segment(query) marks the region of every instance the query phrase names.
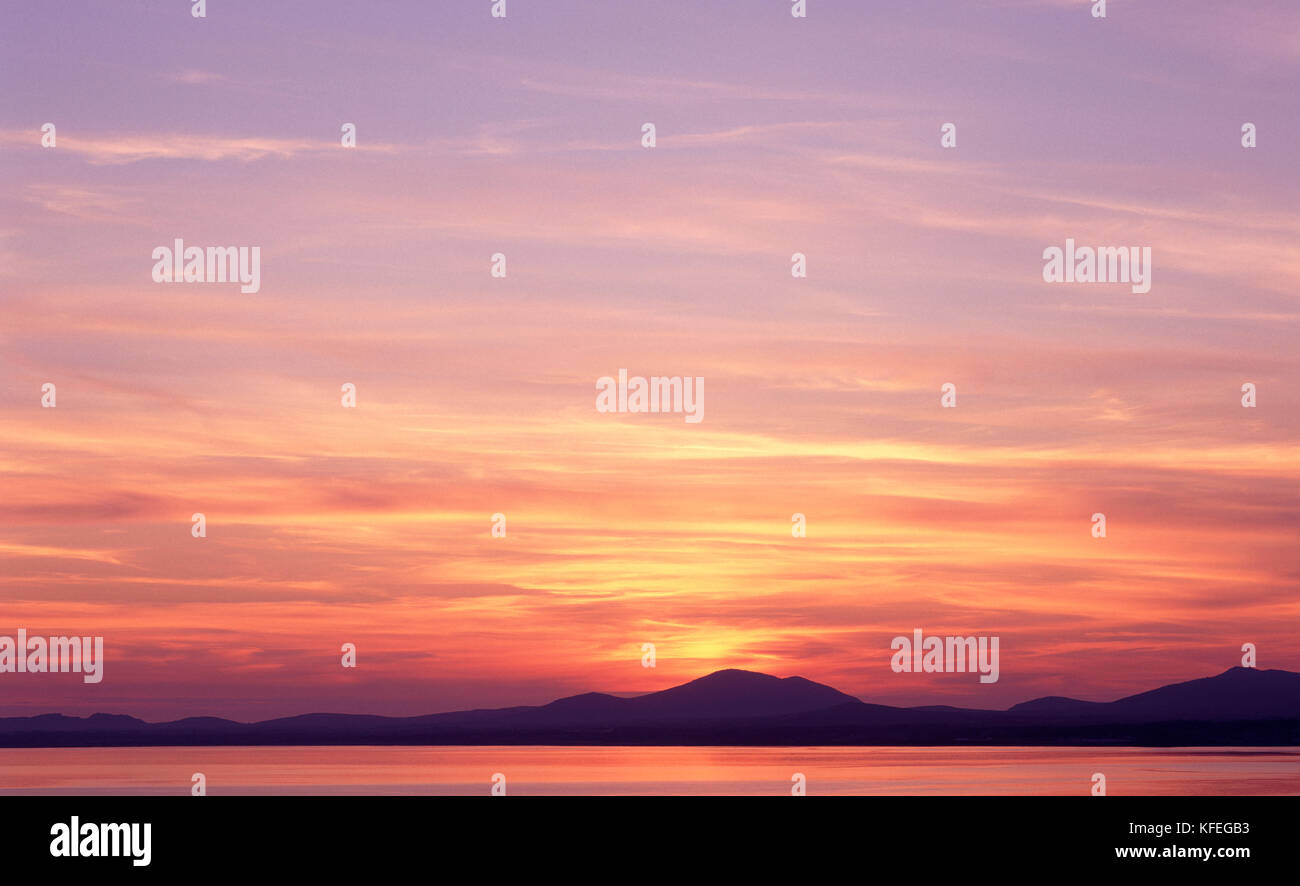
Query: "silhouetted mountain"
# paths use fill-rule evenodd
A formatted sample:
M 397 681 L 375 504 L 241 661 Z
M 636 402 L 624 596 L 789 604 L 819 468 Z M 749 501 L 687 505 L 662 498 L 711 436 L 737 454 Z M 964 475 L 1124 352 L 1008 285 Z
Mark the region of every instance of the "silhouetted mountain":
M 554 722 L 611 718 L 622 721 L 648 721 L 762 717 L 813 711 L 849 702 L 860 703 L 857 699 L 832 688 L 800 677 L 779 678 L 761 673 L 728 668 L 666 690 L 629 698 L 591 693 L 560 699 L 536 710 L 534 719 Z
M 1098 722 L 1129 723 L 1186 720 L 1228 721 L 1233 720 L 1259 720 L 1300 717 L 1300 674 L 1279 670 L 1262 670 L 1234 667 L 1216 676 L 1173 684 L 1106 703 L 1087 702 L 1061 697 L 1042 698 L 1013 706 L 1010 713 L 1046 718 Z
M 1300 673 L 1234 668 L 1214 677 L 1174 684 L 1104 704 L 1052 696 L 1019 704 L 1006 711 L 961 709 L 943 704 L 905 708 L 865 703 L 828 686 L 797 677 L 782 678 L 741 670 L 723 670 L 666 690 L 629 698 L 593 692 L 562 698 L 545 705 L 454 712 L 403 718 L 370 715 L 310 714 L 246 724 L 207 716 L 154 724 L 123 715 L 98 714 L 83 719 L 56 714 L 0 719 L 0 746 L 276 745 L 349 744 L 472 745 L 478 744 L 663 745 L 1137 745 L 1300 745 Z
M 130 716 L 97 713 L 85 718 L 70 717 L 60 714 L 48 714 L 25 717 L 0 719 L 0 736 L 7 733 L 30 732 L 34 733 L 49 732 L 71 733 L 101 731 L 118 731 L 138 729 L 142 730 L 150 728 L 151 724 Z
M 1105 708 L 1105 703 L 1088 702 L 1061 696 L 1048 696 L 1021 703 L 1013 706 L 1009 711 L 1031 715 L 1082 716 L 1089 712 Z

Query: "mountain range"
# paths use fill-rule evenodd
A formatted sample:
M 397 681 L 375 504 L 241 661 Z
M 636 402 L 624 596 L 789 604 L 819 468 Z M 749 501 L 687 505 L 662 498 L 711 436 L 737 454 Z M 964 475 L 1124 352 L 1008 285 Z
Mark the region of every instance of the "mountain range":
M 1300 673 L 1236 667 L 1212 677 L 1176 683 L 1102 704 L 1063 697 L 1038 698 L 1001 711 L 937 706 L 899 707 L 867 703 L 833 688 L 798 677 L 783 678 L 737 669 L 722 670 L 669 689 L 629 698 L 593 692 L 559 699 L 546 705 L 462 711 L 411 717 L 314 713 L 247 724 L 208 716 L 154 724 L 125 715 L 97 714 L 84 718 L 53 714 L 0 719 L 0 747 L 274 745 L 944 745 L 1280 746 L 1300 744 Z

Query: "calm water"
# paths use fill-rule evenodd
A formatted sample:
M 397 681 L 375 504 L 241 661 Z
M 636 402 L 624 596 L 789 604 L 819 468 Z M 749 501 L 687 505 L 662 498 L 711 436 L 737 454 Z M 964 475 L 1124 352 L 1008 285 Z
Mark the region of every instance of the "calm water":
M 193 772 L 206 774 L 208 794 L 439 794 L 488 795 L 494 772 L 506 774 L 508 795 L 573 794 L 788 794 L 795 771 L 806 775 L 808 794 L 1088 794 L 1093 772 L 1105 773 L 1109 795 L 1300 794 L 1300 748 L 1206 748 L 1184 749 L 1094 748 L 825 748 L 425 747 L 261 747 L 217 748 L 0 749 L 0 794 L 189 794 Z

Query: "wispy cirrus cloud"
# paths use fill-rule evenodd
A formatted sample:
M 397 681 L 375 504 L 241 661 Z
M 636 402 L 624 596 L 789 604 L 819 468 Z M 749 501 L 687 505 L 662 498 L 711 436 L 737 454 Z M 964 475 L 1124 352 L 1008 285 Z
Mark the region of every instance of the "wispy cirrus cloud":
M 181 133 L 123 134 L 108 133 L 84 135 L 64 129 L 58 132 L 58 150 L 82 157 L 93 165 L 124 165 L 150 160 L 234 161 L 247 163 L 267 158 L 291 159 L 299 156 L 341 150 L 339 142 L 326 139 L 296 139 L 255 136 L 204 135 Z M 0 144 L 11 146 L 39 146 L 39 134 L 17 130 L 0 131 Z M 349 150 L 387 154 L 402 150 L 397 144 L 361 144 Z

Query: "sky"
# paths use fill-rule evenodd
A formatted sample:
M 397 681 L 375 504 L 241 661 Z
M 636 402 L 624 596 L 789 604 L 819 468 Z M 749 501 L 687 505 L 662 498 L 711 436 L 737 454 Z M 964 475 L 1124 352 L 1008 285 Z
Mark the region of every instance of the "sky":
M 182 0 L 56 5 L 5 1 L 0 19 L 0 634 L 104 636 L 104 681 L 89 686 L 76 674 L 0 674 L 0 715 L 125 713 L 156 720 L 203 714 L 250 720 L 322 710 L 399 715 L 544 702 L 573 692 L 653 692 L 728 666 L 815 679 L 872 702 L 999 708 L 1045 694 L 1103 700 L 1224 671 L 1254 642 L 1260 666 L 1300 670 L 1298 373 L 1300 8 L 1292 2 L 1112 2 L 1101 20 L 1086 0 L 921 0 L 905 4 L 810 0 L 803 19 L 785 1 L 625 3 L 510 0 L 503 20 L 483 1 L 382 3 L 209 1 L 201 19 Z M 890 641 L 914 631 L 1000 637 L 1000 679 L 892 672 Z M 596 411 L 596 380 L 619 372 L 705 378 L 704 419 Z M 185 244 L 261 247 L 261 288 L 153 282 L 154 248 Z M 1152 287 L 1043 281 L 1044 248 L 1081 244 L 1152 248 Z M 357 668 L 341 666 L 341 644 L 356 644 Z M 792 514 L 806 514 L 807 538 L 791 537 Z M 807 255 L 807 278 L 791 276 L 794 252 Z M 43 384 L 56 384 L 57 407 L 41 407 Z M 357 407 L 341 406 L 342 384 L 356 385 Z M 1107 537 L 1093 538 L 1092 514 L 1106 514 Z M 193 513 L 206 515 L 207 537 L 191 536 Z M 1245 382 L 1257 385 L 1257 406 L 1240 405 Z M 1257 148 L 1241 146 L 1245 122 L 1257 127 Z M 343 124 L 356 125 L 356 148 L 341 146 Z M 490 273 L 494 253 L 508 257 L 504 279 Z

